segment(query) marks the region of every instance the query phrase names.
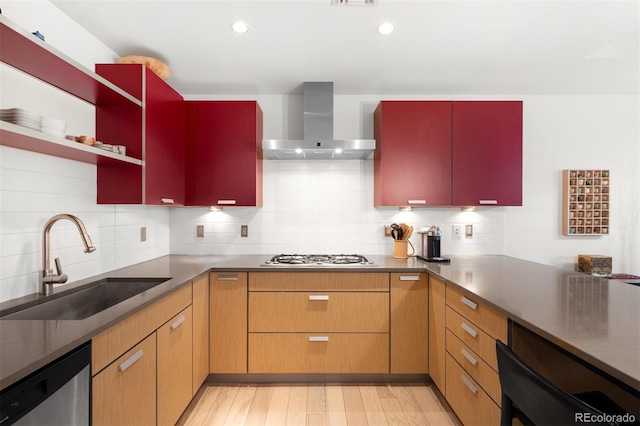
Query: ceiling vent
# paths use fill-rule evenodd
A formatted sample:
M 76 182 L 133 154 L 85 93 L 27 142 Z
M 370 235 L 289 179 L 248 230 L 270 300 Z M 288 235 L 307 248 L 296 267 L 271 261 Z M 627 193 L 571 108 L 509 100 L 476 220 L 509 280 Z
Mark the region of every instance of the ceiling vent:
M 331 0 L 331 5 L 338 6 L 360 6 L 364 5 L 369 6 L 373 6 L 377 4 L 379 0 Z

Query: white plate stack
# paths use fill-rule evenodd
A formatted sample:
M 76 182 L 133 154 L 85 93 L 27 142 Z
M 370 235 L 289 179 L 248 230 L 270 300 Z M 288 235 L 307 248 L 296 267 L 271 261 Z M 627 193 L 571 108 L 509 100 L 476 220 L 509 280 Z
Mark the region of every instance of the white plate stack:
M 17 108 L 12 108 L 8 109 L 0 109 L 0 120 L 10 122 L 10 123 L 29 128 L 40 131 L 42 131 L 42 117 L 32 112 L 23 109 Z

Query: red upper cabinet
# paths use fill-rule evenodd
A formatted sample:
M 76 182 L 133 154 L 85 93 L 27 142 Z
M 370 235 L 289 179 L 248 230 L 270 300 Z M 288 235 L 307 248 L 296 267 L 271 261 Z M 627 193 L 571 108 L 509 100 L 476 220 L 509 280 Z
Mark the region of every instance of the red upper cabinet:
M 143 168 L 137 170 L 126 164 L 104 161 L 98 165 L 98 203 L 162 205 L 183 205 L 185 188 L 185 108 L 182 96 L 145 66 L 134 64 L 98 64 L 95 69 L 97 73 L 142 100 L 142 109 L 129 106 L 109 105 L 101 105 L 96 108 L 96 131 L 97 139 L 105 143 L 127 146 L 127 155 L 143 159 Z
M 374 132 L 376 143 L 374 158 L 374 206 L 451 206 L 451 137 L 452 103 L 448 101 L 382 101 L 378 106 L 374 114 Z
M 187 136 L 186 206 L 262 206 L 262 156 L 263 116 L 261 108 L 256 101 L 186 101 Z
M 453 206 L 497 205 L 502 206 L 522 206 L 522 101 L 454 101 L 453 106 L 453 176 Z

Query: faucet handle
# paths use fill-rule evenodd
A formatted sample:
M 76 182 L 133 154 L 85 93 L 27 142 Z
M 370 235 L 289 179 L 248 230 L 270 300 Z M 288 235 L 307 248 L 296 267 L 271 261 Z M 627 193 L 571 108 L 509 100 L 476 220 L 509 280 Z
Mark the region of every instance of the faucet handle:
M 63 275 L 61 263 L 59 258 L 55 258 L 54 261 L 57 273 L 59 276 Z

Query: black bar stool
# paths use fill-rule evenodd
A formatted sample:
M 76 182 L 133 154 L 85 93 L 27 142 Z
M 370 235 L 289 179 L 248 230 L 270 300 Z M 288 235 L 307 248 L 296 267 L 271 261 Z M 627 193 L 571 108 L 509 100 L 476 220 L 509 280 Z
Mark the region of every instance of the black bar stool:
M 525 364 L 501 341 L 497 340 L 496 345 L 500 384 L 502 389 L 502 401 L 501 422 L 502 426 L 512 425 L 512 420 L 515 416 L 525 425 L 610 425 L 625 424 L 612 421 L 612 415 L 625 415 L 625 411 L 603 393 L 599 392 L 588 392 L 573 395 L 562 390 L 538 374 Z

